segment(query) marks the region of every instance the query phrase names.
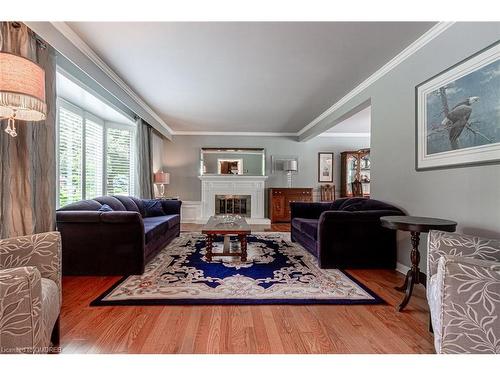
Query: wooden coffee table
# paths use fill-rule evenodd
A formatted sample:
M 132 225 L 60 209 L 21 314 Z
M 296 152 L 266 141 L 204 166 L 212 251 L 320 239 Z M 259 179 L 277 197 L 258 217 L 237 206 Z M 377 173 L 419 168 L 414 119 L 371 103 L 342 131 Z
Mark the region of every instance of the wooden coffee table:
M 251 232 L 250 227 L 244 218 L 238 215 L 225 215 L 223 216 L 211 216 L 208 221 L 202 228 L 202 233 L 207 236 L 206 251 L 206 258 L 208 262 L 212 261 L 213 256 L 240 256 L 242 261 L 247 261 L 247 237 Z M 224 237 L 223 253 L 213 253 L 213 243 L 216 236 L 223 235 Z M 231 252 L 230 235 L 237 235 L 240 242 L 240 252 Z

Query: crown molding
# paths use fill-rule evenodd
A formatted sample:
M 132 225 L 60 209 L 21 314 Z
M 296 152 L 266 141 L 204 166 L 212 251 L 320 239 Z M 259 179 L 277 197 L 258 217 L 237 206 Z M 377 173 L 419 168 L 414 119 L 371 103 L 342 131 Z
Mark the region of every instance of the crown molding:
M 171 134 L 175 133 L 162 118 L 140 97 L 101 59 L 88 44 L 83 41 L 66 22 L 49 22 L 65 37 L 79 50 L 95 64 L 115 83 L 125 92 L 146 112 L 150 115 Z
M 372 133 L 366 132 L 361 132 L 357 133 L 349 132 L 338 133 L 332 132 L 325 132 L 323 133 L 318 135 L 318 137 L 333 137 L 337 138 L 354 137 L 365 137 L 369 138 L 371 134 Z
M 453 22 L 439 22 L 402 51 L 387 63 L 348 93 L 325 111 L 300 130 L 297 134 L 299 136 L 312 128 L 339 108 L 371 85 L 411 56 L 450 27 L 455 23 Z
M 283 132 L 235 132 L 213 131 L 173 131 L 172 134 L 178 136 L 198 136 L 202 135 L 211 136 L 264 136 L 279 137 L 292 136 L 294 137 L 299 135 L 297 133 Z

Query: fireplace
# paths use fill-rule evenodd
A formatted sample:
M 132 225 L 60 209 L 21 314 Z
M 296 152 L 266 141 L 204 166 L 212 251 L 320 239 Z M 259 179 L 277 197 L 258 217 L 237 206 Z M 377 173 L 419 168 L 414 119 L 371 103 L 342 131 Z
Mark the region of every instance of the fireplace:
M 215 215 L 226 214 L 238 214 L 245 217 L 251 217 L 251 195 L 215 195 Z
M 210 216 L 216 215 L 220 211 L 221 207 L 216 198 L 217 196 L 228 197 L 226 196 L 239 197 L 244 196 L 246 203 L 241 204 L 246 205 L 246 214 L 239 214 L 245 217 L 248 224 L 270 224 L 270 220 L 265 217 L 265 182 L 267 176 L 226 175 L 203 175 L 199 177 L 201 181 L 201 214 L 200 223 L 206 223 Z M 242 205 L 236 204 L 236 210 L 241 209 Z M 224 209 L 227 211 L 227 203 Z

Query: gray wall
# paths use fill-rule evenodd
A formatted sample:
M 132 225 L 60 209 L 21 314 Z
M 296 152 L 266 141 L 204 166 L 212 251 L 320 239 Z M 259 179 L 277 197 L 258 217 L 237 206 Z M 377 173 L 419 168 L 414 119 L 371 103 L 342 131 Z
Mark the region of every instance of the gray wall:
M 261 147 L 265 149 L 266 155 L 266 174 L 269 178 L 266 183 L 266 187 L 285 187 L 287 182 L 286 176 L 282 171 L 271 175 L 271 155 L 297 155 L 299 159 L 299 173 L 293 176 L 293 187 L 317 187 L 317 153 L 321 151 L 334 152 L 334 180 L 338 190 L 340 186 L 340 152 L 348 150 L 356 150 L 362 148 L 369 147 L 369 138 L 363 137 L 345 138 L 319 137 L 307 142 L 299 142 L 295 139 L 283 137 L 217 136 L 174 136 L 173 142 L 166 142 L 165 149 L 166 170 L 171 173 L 171 183 L 167 187 L 169 195 L 177 195 L 183 200 L 190 200 L 197 201 L 201 200 L 201 182 L 198 178 L 200 165 L 200 148 L 205 147 Z
M 343 106 L 322 123 L 321 127 L 326 129 L 340 117 L 361 103 L 371 99 L 372 112 L 371 145 L 372 184 L 371 189 L 372 197 L 393 203 L 407 210 L 409 214 L 453 219 L 459 223 L 459 232 L 500 238 L 500 165 L 480 166 L 430 171 L 416 172 L 414 151 L 415 133 L 415 86 L 500 39 L 500 23 L 457 23 Z M 409 266 L 409 239 L 407 234 L 399 234 L 399 261 Z M 422 258 L 421 265 L 425 271 L 426 255 L 426 236 L 422 236 L 421 241 Z M 316 130 L 312 130 L 302 136 L 306 138 Z

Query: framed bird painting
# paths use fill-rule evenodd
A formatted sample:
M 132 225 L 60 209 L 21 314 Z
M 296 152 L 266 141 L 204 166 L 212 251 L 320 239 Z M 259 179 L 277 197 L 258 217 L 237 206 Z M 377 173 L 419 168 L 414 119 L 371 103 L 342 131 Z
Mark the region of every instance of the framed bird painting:
M 424 82 L 416 86 L 416 167 L 418 171 L 424 170 L 467 166 L 474 165 L 500 163 L 500 42 L 495 43 Z

